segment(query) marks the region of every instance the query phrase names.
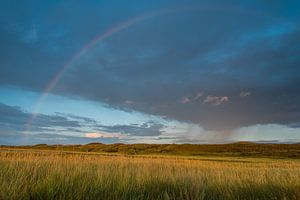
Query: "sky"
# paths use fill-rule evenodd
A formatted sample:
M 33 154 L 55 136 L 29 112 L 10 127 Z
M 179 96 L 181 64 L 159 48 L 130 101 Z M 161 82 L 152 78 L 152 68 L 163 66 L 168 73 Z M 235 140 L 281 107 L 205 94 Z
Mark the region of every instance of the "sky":
M 113 143 L 224 143 L 240 141 L 295 143 L 300 141 L 300 1 L 296 0 L 230 0 L 226 1 L 206 0 L 154 0 L 150 1 L 142 0 L 92 0 L 88 1 L 72 0 L 0 0 L 0 145 L 59 144 L 83 144 L 92 142 Z

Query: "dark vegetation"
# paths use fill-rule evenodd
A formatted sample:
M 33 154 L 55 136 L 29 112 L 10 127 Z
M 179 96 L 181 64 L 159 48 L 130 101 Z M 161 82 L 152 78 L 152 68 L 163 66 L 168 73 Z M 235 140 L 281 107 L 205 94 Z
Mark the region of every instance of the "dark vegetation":
M 203 144 L 199 145 L 195 144 L 122 144 L 120 143 L 112 144 L 92 143 L 84 145 L 51 145 L 41 144 L 30 146 L 1 146 L 5 147 L 23 149 L 50 150 L 70 151 L 83 152 L 94 152 L 115 154 L 136 155 L 162 155 L 195 156 L 232 156 L 263 157 L 293 158 L 300 158 L 300 143 L 294 144 L 267 144 L 244 142 L 238 142 L 240 143 L 222 144 Z

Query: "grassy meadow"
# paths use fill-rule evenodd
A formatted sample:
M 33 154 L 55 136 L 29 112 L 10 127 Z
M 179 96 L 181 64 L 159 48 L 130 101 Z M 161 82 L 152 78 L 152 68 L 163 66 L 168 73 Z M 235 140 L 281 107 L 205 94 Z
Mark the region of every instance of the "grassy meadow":
M 189 156 L 169 156 L 147 155 L 143 156 L 109 155 L 95 153 L 40 150 L 19 150 L 8 148 L 0 148 L 0 200 L 13 199 L 39 199 L 43 200 L 52 199 L 166 199 L 286 199 L 300 199 L 300 160 L 296 159 L 253 158 L 218 156 Z
M 113 144 L 91 143 L 83 145 L 53 145 L 41 144 L 30 146 L 0 146 L 0 148 L 8 148 L 46 150 L 66 151 L 85 152 L 91 152 L 108 154 L 115 155 L 113 154 L 130 155 L 150 155 L 195 156 L 206 156 L 210 157 L 213 156 L 248 157 L 254 157 L 287 158 L 300 158 L 300 143 L 292 144 L 263 144 L 247 142 L 236 142 L 238 143 L 222 144 L 153 144 L 127 144 L 117 143 Z

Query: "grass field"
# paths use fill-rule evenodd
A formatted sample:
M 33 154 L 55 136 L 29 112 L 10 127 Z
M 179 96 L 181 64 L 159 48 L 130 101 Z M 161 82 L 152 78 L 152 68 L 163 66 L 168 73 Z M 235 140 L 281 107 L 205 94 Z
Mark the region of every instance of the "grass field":
M 239 143 L 223 144 L 151 144 L 123 144 L 119 143 L 113 144 L 109 144 L 93 143 L 82 145 L 51 145 L 41 144 L 30 146 L 2 146 L 2 148 L 20 148 L 25 149 L 48 150 L 73 151 L 80 152 L 91 152 L 128 155 L 164 155 L 187 156 L 222 156 L 245 157 L 255 157 L 288 158 L 300 158 L 300 143 L 294 144 L 262 144 L 247 142 L 237 142 Z
M 95 153 L 83 153 L 37 150 L 18 150 L 8 149 L 0 149 L 0 199 L 42 199 L 140 199 L 267 199 L 300 199 L 300 161 L 296 159 L 248 158 L 234 157 L 206 157 L 144 156 L 107 155 Z

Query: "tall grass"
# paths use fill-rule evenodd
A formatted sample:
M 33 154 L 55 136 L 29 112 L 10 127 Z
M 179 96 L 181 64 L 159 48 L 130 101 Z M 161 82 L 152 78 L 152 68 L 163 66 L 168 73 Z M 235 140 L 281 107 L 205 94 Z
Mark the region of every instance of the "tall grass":
M 296 160 L 248 159 L 231 158 L 213 159 L 189 159 L 170 157 L 137 157 L 92 155 L 86 154 L 65 154 L 46 152 L 39 152 L 23 151 L 19 152 L 1 150 L 0 155 L 0 199 L 39 199 L 43 200 L 52 199 L 150 199 L 275 199 L 300 199 L 300 162 Z

